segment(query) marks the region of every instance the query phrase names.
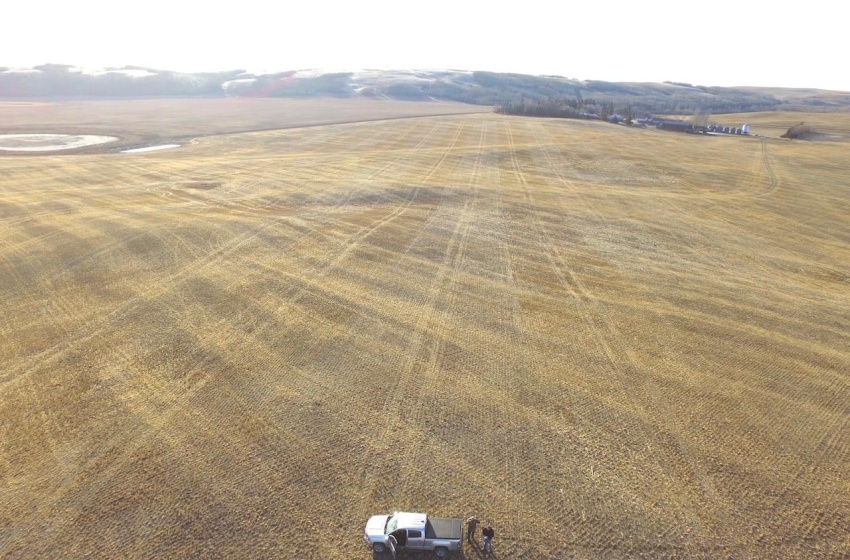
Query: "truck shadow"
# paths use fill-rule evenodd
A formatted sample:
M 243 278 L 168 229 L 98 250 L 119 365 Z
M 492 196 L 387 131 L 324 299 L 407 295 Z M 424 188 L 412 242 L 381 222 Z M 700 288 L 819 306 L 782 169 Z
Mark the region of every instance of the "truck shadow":
M 471 543 L 467 542 L 461 551 L 449 552 L 448 559 L 463 560 L 497 560 L 500 558 L 496 552 L 485 552 L 482 545 L 477 542 Z M 431 560 L 437 558 L 436 554 L 432 551 L 413 551 L 399 550 L 396 555 L 395 560 Z M 394 560 L 393 555 L 389 552 L 385 552 L 381 553 L 373 552 L 373 560 Z

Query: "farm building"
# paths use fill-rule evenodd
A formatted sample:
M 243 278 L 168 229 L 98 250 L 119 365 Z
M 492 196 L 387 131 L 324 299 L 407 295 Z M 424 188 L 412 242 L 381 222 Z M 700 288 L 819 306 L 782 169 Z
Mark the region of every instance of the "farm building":
M 673 131 L 684 132 L 693 132 L 694 128 L 692 124 L 688 122 L 684 121 L 666 120 L 668 121 L 662 121 L 657 125 L 660 129 Z

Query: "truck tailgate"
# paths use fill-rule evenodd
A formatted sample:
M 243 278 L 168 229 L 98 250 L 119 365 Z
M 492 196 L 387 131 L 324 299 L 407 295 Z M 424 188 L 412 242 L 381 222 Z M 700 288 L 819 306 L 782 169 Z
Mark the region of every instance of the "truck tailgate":
M 428 518 L 425 530 L 425 539 L 447 539 L 460 540 L 462 537 L 462 520 L 455 518 Z

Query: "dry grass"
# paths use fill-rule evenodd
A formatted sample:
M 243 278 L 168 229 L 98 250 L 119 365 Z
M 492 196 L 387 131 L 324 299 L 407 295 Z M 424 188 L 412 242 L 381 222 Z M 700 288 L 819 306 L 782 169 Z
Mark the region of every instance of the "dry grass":
M 804 121 L 830 140 L 847 141 L 850 137 L 850 113 L 827 112 L 813 113 L 783 112 L 763 112 L 761 113 L 727 114 L 712 115 L 710 119 L 729 126 L 740 126 L 746 123 L 751 124 L 751 133 L 771 138 L 779 138 L 792 126 Z
M 7 558 L 369 558 L 360 536 L 368 515 L 402 508 L 449 516 L 477 515 L 495 526 L 497 558 L 846 558 L 850 552 L 850 202 L 844 144 L 682 135 L 583 122 L 466 115 L 215 136 L 163 153 L 0 158 L 0 556 Z

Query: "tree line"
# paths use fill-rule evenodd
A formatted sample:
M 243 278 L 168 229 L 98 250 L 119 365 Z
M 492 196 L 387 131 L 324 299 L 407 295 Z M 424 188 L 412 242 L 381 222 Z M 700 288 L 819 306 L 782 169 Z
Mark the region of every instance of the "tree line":
M 776 100 L 751 100 L 719 99 L 696 101 L 677 99 L 657 99 L 650 96 L 623 96 L 619 95 L 601 98 L 556 98 L 536 99 L 520 98 L 495 105 L 495 112 L 503 114 L 531 116 L 554 118 L 597 118 L 606 119 L 617 114 L 627 120 L 643 115 L 722 113 L 754 112 L 780 109 L 782 104 Z
M 89 74 L 74 70 L 70 65 L 46 64 L 33 68 L 29 71 L 13 71 L 0 67 L 0 97 L 22 98 L 39 97 L 145 97 L 172 96 L 199 96 L 222 95 L 222 83 L 239 75 L 243 70 L 211 73 L 185 73 L 161 71 L 151 71 L 138 67 L 128 67 Z

